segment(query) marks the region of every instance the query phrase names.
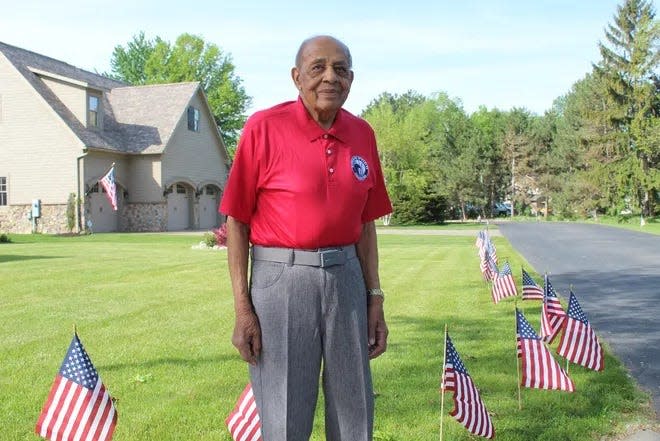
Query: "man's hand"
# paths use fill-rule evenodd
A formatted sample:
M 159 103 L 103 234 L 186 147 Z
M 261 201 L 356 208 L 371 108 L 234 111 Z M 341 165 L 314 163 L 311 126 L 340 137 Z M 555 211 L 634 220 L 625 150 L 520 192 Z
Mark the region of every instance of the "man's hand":
M 232 340 L 233 345 L 238 349 L 242 359 L 255 366 L 261 350 L 261 335 L 259 321 L 254 311 L 236 312 L 235 325 Z
M 372 359 L 377 357 L 386 351 L 388 331 L 384 316 L 383 298 L 373 297 L 369 298 L 368 309 L 368 332 L 369 358 Z

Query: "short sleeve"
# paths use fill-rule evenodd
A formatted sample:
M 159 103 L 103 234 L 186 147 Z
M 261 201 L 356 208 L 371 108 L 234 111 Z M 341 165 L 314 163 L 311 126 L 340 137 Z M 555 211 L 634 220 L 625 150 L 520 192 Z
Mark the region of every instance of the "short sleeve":
M 255 209 L 259 160 L 257 152 L 255 139 L 256 139 L 254 126 L 248 122 L 245 126 L 238 145 L 235 158 L 231 167 L 219 209 L 220 213 L 230 216 L 245 224 L 249 224 Z
M 362 214 L 362 223 L 367 223 L 392 212 L 392 206 L 388 195 L 380 162 L 374 138 L 372 152 L 373 173 L 374 185 L 370 190 L 366 204 Z

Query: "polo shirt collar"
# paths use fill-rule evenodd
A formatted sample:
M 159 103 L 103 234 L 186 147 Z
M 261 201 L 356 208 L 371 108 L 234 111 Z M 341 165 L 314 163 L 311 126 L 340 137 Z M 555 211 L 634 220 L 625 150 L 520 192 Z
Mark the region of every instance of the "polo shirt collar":
M 300 96 L 299 96 L 295 105 L 296 117 L 300 126 L 309 140 L 312 141 L 321 137 L 326 134 L 330 135 L 337 138 L 342 142 L 346 142 L 348 135 L 349 127 L 347 126 L 343 108 L 339 110 L 331 127 L 327 131 L 320 126 L 311 116 L 307 110 Z

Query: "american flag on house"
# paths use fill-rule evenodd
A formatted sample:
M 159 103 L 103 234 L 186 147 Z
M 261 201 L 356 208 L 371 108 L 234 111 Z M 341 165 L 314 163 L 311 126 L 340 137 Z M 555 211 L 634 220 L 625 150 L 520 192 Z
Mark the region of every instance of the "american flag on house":
M 114 164 L 103 177 L 99 179 L 101 186 L 105 189 L 107 197 L 114 211 L 118 210 L 116 184 L 115 179 Z
M 248 383 L 242 393 L 232 412 L 228 416 L 225 421 L 229 431 L 234 441 L 262 441 L 260 418 L 252 388 L 250 383 Z
M 566 315 L 557 296 L 555 291 L 552 286 L 549 278 L 546 273 L 544 277 L 544 296 L 542 308 L 540 334 L 544 341 L 551 344 L 559 332 L 562 328 Z
M 483 402 L 479 393 L 452 342 L 448 334 L 446 337 L 446 342 L 445 365 L 443 371 L 443 377 L 442 386 L 444 391 L 453 391 L 454 410 L 449 413 L 473 434 L 488 438 L 493 438 L 495 433 L 492 421 Z
M 585 314 L 580 306 L 574 293 L 570 292 L 569 304 L 564 331 L 559 345 L 557 349 L 558 354 L 572 362 L 597 371 L 603 370 L 604 366 L 604 357 L 602 348 L 593 329 L 589 323 Z
M 517 296 L 517 291 L 516 286 L 509 263 L 505 262 L 501 269 L 495 275 L 492 285 L 492 297 L 495 304 L 496 304 L 505 297 Z
M 543 300 L 543 290 L 523 268 L 522 271 L 522 300 Z
M 574 391 L 574 383 L 553 357 L 552 353 L 535 332 L 522 313 L 516 307 L 517 327 L 517 351 L 518 355 L 522 360 L 522 377 L 521 384 L 526 387 L 531 388 L 554 390 Z
M 38 420 L 35 431 L 39 436 L 54 441 L 76 441 L 80 440 L 101 441 L 111 441 L 117 420 L 117 413 L 110 395 L 104 386 L 97 372 L 77 335 L 75 333 L 73 338 Z

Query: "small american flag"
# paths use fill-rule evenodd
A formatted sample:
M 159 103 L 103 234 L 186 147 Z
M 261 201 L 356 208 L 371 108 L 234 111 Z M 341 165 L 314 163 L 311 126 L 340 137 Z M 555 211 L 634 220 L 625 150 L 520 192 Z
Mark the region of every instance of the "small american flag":
M 581 308 L 574 293 L 570 291 L 570 296 L 565 327 L 557 352 L 559 354 L 568 360 L 572 362 L 597 371 L 603 370 L 604 366 L 604 358 L 601 346 L 593 329 L 590 325 L 585 314 Z
M 566 315 L 547 275 L 544 275 L 544 297 L 542 309 L 540 334 L 544 341 L 550 344 L 555 338 L 562 328 Z
M 495 274 L 492 286 L 492 295 L 494 303 L 497 304 L 502 299 L 506 297 L 516 296 L 517 294 L 516 286 L 513 277 L 509 263 L 506 261 L 501 270 Z
M 544 296 L 543 295 L 543 290 L 532 278 L 523 268 L 522 271 L 522 300 L 535 300 L 537 299 L 542 300 Z
M 105 190 L 109 201 L 112 206 L 114 211 L 116 211 L 118 207 L 117 200 L 116 184 L 115 180 L 114 165 L 110 169 L 99 181 L 102 186 Z
M 572 392 L 574 391 L 574 385 L 572 381 L 553 357 L 549 349 L 542 341 L 532 328 L 522 313 L 516 307 L 517 323 L 517 347 L 518 355 L 522 360 L 522 379 L 521 384 L 526 387 L 532 388 L 556 390 L 562 390 Z
M 260 420 L 252 388 L 250 383 L 248 383 L 241 395 L 234 409 L 224 421 L 234 441 L 262 441 Z
M 491 260 L 490 254 L 486 251 L 484 255 L 480 257 L 480 269 L 483 276 L 486 281 L 491 281 L 495 276 L 497 272 L 496 262 L 492 258 Z
M 450 414 L 473 434 L 488 438 L 494 438 L 494 428 L 490 417 L 477 389 L 474 384 L 451 341 L 447 334 L 447 347 L 445 357 L 445 362 L 443 384 L 444 390 L 453 391 L 454 410 Z
M 103 441 L 112 439 L 117 419 L 117 414 L 111 397 L 105 388 L 98 374 L 77 335 L 75 333 L 73 338 L 38 420 L 35 431 L 39 436 L 54 441 L 72 441 L 76 440 Z
M 478 247 L 478 252 L 480 259 L 480 268 L 483 276 L 486 281 L 492 280 L 495 275 L 491 269 L 497 264 L 497 258 L 496 249 L 489 236 L 487 230 L 483 230 L 479 232 L 475 245 Z

